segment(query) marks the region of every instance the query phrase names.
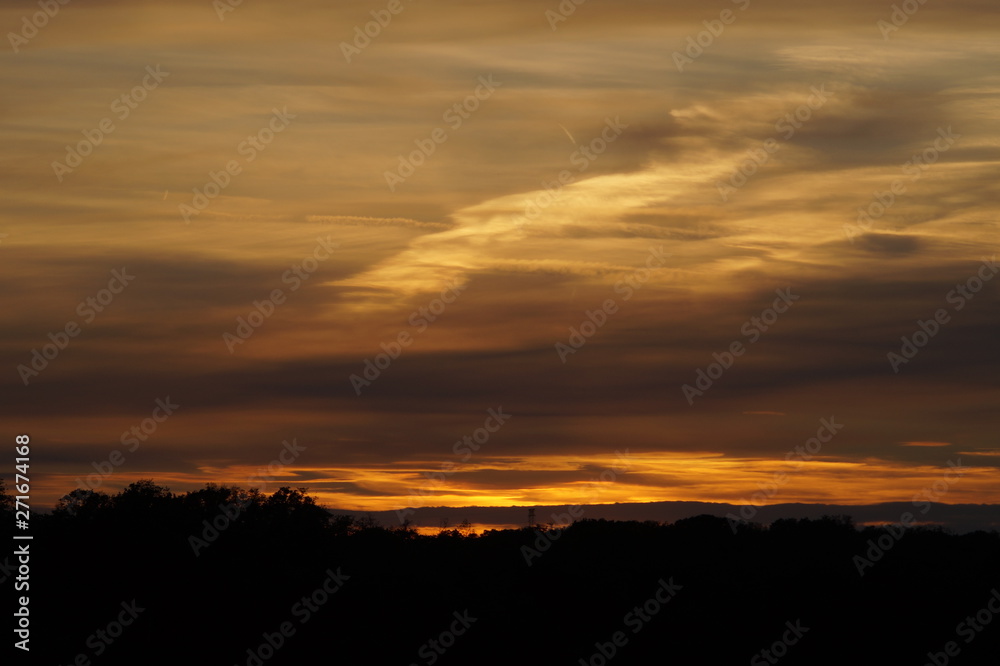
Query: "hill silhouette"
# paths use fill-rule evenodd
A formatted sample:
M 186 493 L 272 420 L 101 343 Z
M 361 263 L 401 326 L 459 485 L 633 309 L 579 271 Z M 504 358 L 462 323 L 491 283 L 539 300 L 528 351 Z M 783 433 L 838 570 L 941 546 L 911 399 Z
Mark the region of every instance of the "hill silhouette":
M 551 516 L 576 515 L 583 518 L 623 521 L 635 520 L 640 521 L 672 522 L 697 515 L 730 516 L 751 516 L 752 521 L 768 524 L 781 519 L 820 518 L 825 515 L 850 515 L 857 524 L 896 523 L 905 512 L 913 513 L 920 523 L 939 526 L 958 533 L 1000 529 L 1000 505 L 980 504 L 944 504 L 933 502 L 888 502 L 864 505 L 782 503 L 759 506 L 689 501 L 660 501 L 656 502 L 572 505 L 534 505 L 535 513 L 540 522 L 560 522 Z M 496 507 L 466 506 L 460 507 L 424 506 L 393 511 L 365 511 L 333 510 L 339 513 L 360 518 L 370 516 L 386 525 L 400 524 L 400 518 L 408 518 L 415 527 L 437 527 L 444 523 L 455 525 L 465 520 L 477 524 L 515 528 L 525 525 L 528 506 Z

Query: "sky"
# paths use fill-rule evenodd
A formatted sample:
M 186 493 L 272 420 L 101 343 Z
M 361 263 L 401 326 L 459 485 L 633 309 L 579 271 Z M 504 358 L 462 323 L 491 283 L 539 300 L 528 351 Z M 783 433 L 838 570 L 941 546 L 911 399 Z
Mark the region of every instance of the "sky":
M 31 435 L 33 504 L 44 508 L 77 486 L 113 492 L 143 477 L 180 492 L 218 483 L 260 488 L 305 487 L 329 507 L 373 511 L 425 506 L 576 504 L 673 500 L 768 504 L 795 502 L 857 504 L 924 498 L 947 503 L 1000 503 L 997 397 L 998 252 L 998 14 L 991 2 L 666 2 L 296 2 L 69 2 L 41 15 L 38 3 L 2 2 L 0 137 L 0 301 L 4 317 L 0 390 L 5 436 Z

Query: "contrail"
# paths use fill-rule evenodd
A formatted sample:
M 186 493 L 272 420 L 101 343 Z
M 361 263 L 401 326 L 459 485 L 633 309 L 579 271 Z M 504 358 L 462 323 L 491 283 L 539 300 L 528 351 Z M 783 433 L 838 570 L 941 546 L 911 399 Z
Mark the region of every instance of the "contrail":
M 568 129 L 564 126 L 558 123 L 557 123 L 564 131 L 573 144 L 576 145 L 577 143 L 572 135 Z

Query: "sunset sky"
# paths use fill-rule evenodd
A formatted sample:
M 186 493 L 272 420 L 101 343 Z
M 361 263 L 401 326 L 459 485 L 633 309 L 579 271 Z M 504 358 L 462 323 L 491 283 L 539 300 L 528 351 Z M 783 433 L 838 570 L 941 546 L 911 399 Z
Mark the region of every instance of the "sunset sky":
M 4 315 L 2 405 L 5 433 L 32 435 L 33 505 L 46 508 L 105 463 L 96 487 L 111 493 L 142 477 L 184 492 L 211 482 L 261 487 L 304 486 L 330 507 L 373 511 L 420 506 L 564 504 L 688 500 L 738 503 L 767 486 L 765 503 L 906 501 L 937 483 L 937 502 L 1000 503 L 998 388 L 1000 137 L 1000 14 L 992 1 L 926 2 L 909 15 L 886 2 L 665 2 L 588 0 L 563 16 L 558 2 L 241 2 L 173 2 L 70 2 L 32 26 L 38 3 L 2 1 L 0 274 Z M 821 431 L 808 459 L 794 454 Z

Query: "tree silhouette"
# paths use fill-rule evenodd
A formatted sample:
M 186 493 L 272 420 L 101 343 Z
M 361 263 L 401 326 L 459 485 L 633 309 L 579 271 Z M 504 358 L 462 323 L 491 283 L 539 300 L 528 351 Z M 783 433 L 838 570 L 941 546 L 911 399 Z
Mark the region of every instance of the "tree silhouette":
M 15 500 L 12 495 L 7 494 L 5 486 L 4 480 L 0 478 L 0 512 L 6 513 L 14 510 Z
M 152 479 L 143 479 L 130 484 L 115 496 L 115 507 L 122 509 L 142 509 L 149 510 L 163 504 L 173 496 L 167 487 L 156 485 Z
M 283 487 L 271 494 L 216 484 L 177 495 L 149 480 L 140 480 L 114 495 L 79 488 L 60 499 L 52 516 L 41 514 L 31 524 L 44 548 L 32 551 L 32 571 L 44 572 L 46 585 L 31 589 L 37 609 L 63 609 L 82 599 L 100 613 L 119 613 L 122 600 L 136 599 L 149 611 L 101 655 L 101 664 L 136 663 L 155 646 L 159 663 L 191 662 L 190 644 L 200 645 L 196 663 L 259 663 L 245 654 L 290 621 L 296 630 L 266 664 L 310 663 L 343 635 L 362 648 L 363 663 L 411 663 L 430 636 L 436 639 L 463 609 L 481 620 L 456 640 L 440 663 L 510 664 L 594 663 L 595 645 L 615 648 L 614 665 L 661 663 L 744 663 L 779 640 L 799 618 L 811 630 L 782 657 L 780 664 L 921 663 L 955 637 L 956 622 L 983 609 L 996 585 L 1000 534 L 982 532 L 960 536 L 917 526 L 896 537 L 884 527 L 857 529 L 846 515 L 732 525 L 724 517 L 701 515 L 669 523 L 583 519 L 569 525 L 473 533 L 468 522 L 434 535 L 420 535 L 408 524 L 384 527 L 373 518 L 330 514 L 303 488 Z M 49 663 L 65 663 L 108 618 L 102 617 L 61 624 L 37 649 Z M 989 630 L 960 645 L 964 664 L 993 663 L 1000 647 L 1000 633 Z M 508 637 L 542 626 L 559 640 L 536 643 L 527 651 Z M 343 573 L 343 591 L 314 593 L 326 578 Z M 669 604 L 654 595 L 670 582 L 683 586 Z M 650 628 L 638 633 L 624 619 L 645 612 Z M 875 560 L 860 576 L 854 561 L 859 555 Z M 308 626 L 298 624 L 303 617 L 301 599 L 313 604 Z M 627 631 L 627 645 L 608 643 L 614 631 Z M 203 550 L 192 552 L 191 535 L 207 540 Z M 526 563 L 524 548 L 538 549 L 538 555 Z M 857 645 L 868 646 L 858 660 Z
M 109 512 L 113 505 L 112 499 L 106 492 L 89 489 L 81 489 L 77 488 L 59 499 L 53 513 L 57 518 L 76 518 L 86 520 L 90 520 L 104 513 Z
M 205 488 L 195 491 L 190 491 L 181 498 L 183 505 L 189 510 L 208 516 L 220 512 L 220 507 L 226 507 L 234 504 L 241 507 L 244 512 L 251 505 L 259 506 L 264 502 L 264 498 L 257 490 L 247 491 L 235 486 L 220 486 L 211 482 Z

